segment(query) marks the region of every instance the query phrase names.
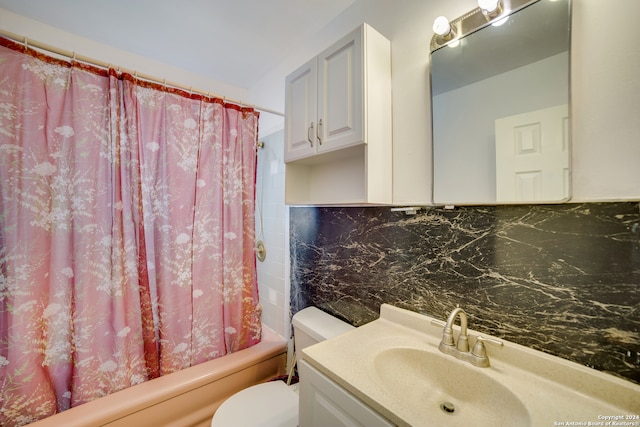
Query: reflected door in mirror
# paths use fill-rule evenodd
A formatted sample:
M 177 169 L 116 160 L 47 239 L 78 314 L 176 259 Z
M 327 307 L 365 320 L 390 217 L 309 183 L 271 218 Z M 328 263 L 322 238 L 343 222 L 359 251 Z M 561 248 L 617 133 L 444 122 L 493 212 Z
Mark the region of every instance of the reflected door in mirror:
M 496 142 L 496 194 L 497 202 L 539 202 L 563 200 L 569 196 L 568 114 L 568 105 L 563 105 L 498 119 L 495 124 Z

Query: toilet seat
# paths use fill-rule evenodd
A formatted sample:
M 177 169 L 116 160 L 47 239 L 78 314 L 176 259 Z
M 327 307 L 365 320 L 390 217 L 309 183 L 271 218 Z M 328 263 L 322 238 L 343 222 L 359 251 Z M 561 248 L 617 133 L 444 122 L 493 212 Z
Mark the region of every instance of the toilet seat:
M 282 381 L 272 381 L 247 388 L 233 395 L 222 404 L 215 413 L 211 422 L 211 427 L 298 427 L 298 394 Z

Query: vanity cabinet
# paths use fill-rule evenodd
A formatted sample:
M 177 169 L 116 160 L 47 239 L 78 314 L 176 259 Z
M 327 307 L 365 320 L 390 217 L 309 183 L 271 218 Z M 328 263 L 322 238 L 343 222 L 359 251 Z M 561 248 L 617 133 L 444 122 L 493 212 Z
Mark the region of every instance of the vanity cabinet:
M 307 361 L 301 360 L 298 365 L 300 373 L 300 394 L 299 427 L 305 427 L 391 427 L 395 426 L 386 419 L 310 365 Z
M 288 76 L 285 82 L 285 198 L 287 204 L 389 204 L 392 200 L 391 62 L 389 41 L 367 24 L 362 25 L 316 56 Z

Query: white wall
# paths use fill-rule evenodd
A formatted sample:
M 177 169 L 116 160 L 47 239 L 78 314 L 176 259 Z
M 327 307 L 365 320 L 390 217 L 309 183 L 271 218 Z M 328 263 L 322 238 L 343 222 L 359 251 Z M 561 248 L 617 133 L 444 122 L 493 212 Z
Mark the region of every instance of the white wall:
M 0 8 L 0 28 L 18 35 L 69 51 L 119 67 L 155 77 L 161 79 L 206 91 L 233 99 L 248 99 L 248 90 L 234 86 L 200 75 L 196 74 L 138 55 L 133 54 L 56 28 Z
M 640 2 L 636 0 L 574 0 L 572 36 L 572 94 L 573 188 L 574 200 L 583 201 L 610 200 L 640 200 L 640 27 L 637 20 L 640 15 Z
M 394 168 L 399 178 L 394 184 L 394 202 L 398 204 L 417 203 L 428 204 L 431 198 L 430 191 L 431 184 L 430 165 L 430 132 L 429 70 L 428 65 L 432 20 L 440 14 L 448 14 L 452 17 L 458 16 L 474 7 L 474 0 L 462 0 L 454 2 L 441 1 L 437 3 L 420 0 L 391 1 L 385 0 L 359 0 L 327 26 L 305 43 L 304 47 L 294 51 L 271 73 L 250 89 L 250 100 L 284 112 L 284 78 L 290 72 L 363 22 L 367 22 L 391 41 L 392 65 Z M 414 144 L 413 141 L 424 141 L 424 144 Z
M 287 241 L 288 229 L 288 211 L 284 203 L 284 165 L 283 161 L 284 147 L 284 131 L 282 130 L 260 139 L 265 144 L 258 152 L 257 190 L 256 231 L 257 239 L 261 239 L 264 243 L 266 248 L 266 258 L 264 262 L 257 262 L 258 281 L 263 323 L 280 335 L 285 337 L 289 337 L 289 294 L 287 262 L 289 258 Z
M 357 0 L 353 5 L 313 37 L 305 41 L 304 48 L 292 49 L 286 60 L 249 90 L 235 87 L 102 45 L 0 9 L 0 27 L 71 51 L 152 75 L 274 109 L 284 112 L 284 81 L 287 74 L 361 23 L 367 22 L 392 41 L 394 167 L 397 179 L 394 183 L 394 201 L 398 204 L 412 204 L 417 201 L 430 202 L 431 174 L 431 138 L 429 76 L 429 44 L 433 19 L 442 14 L 454 19 L 477 6 L 475 0 Z M 635 25 L 640 12 L 640 0 L 573 0 L 572 91 L 574 201 L 614 200 L 640 200 L 640 62 L 640 26 Z M 280 198 L 284 192 L 273 188 L 263 194 L 273 202 L 270 233 L 275 233 L 267 246 L 267 261 L 259 266 L 258 279 L 262 290 L 261 297 L 268 326 L 288 336 L 288 327 L 283 319 L 288 319 L 288 283 L 287 260 L 279 260 L 279 252 L 287 256 L 287 212 Z M 260 122 L 261 139 L 283 128 L 283 118 L 263 112 Z M 277 173 L 269 175 L 270 184 L 283 181 L 284 170 L 278 162 Z M 269 288 L 278 293 L 282 288 L 284 301 L 270 304 Z M 268 145 L 277 154 L 279 141 Z M 411 196 L 418 187 L 420 201 Z
M 640 200 L 640 42 L 640 28 L 636 21 L 640 13 L 640 0 L 573 0 L 571 97 L 573 122 L 573 201 L 621 200 Z M 476 7 L 476 0 L 438 1 L 414 0 L 359 0 L 306 43 L 305 47 L 295 50 L 275 69 L 249 90 L 249 99 L 256 104 L 284 112 L 284 83 L 286 75 L 362 22 L 367 22 L 392 41 L 394 167 L 397 178 L 394 183 L 394 202 L 398 204 L 412 204 L 417 201 L 410 194 L 417 185 L 422 187 L 421 201 L 430 202 L 431 176 L 431 140 L 429 72 L 429 42 L 432 36 L 432 21 L 440 14 L 453 19 Z M 284 126 L 283 118 L 268 116 L 260 124 L 267 134 Z M 422 146 L 413 146 L 410 141 L 425 141 Z M 288 315 L 288 307 L 284 307 L 283 317 Z M 602 22 L 609 22 L 608 28 L 602 28 Z M 288 289 L 288 271 L 285 278 Z
M 622 200 L 640 200 L 640 71 L 640 28 L 636 21 L 640 13 L 640 0 L 573 0 L 572 57 L 572 81 L 573 201 Z M 453 19 L 476 7 L 475 0 L 439 1 L 411 0 L 394 1 L 382 0 L 358 0 L 301 48 L 294 51 L 271 73 L 250 89 L 250 99 L 257 104 L 284 111 L 284 77 L 325 47 L 361 23 L 367 22 L 392 41 L 394 167 L 396 179 L 394 183 L 394 204 L 412 204 L 421 201 L 409 195 L 419 185 L 426 190 L 418 197 L 430 201 L 431 173 L 431 137 L 429 89 L 429 42 L 432 35 L 432 23 L 436 16 L 443 14 Z M 412 141 L 424 141 L 424 145 L 413 146 Z

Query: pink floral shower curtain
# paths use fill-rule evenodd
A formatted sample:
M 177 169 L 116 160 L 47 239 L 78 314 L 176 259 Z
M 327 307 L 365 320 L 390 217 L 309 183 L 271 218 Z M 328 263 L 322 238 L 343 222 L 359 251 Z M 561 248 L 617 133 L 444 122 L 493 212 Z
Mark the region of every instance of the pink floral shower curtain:
M 258 114 L 249 109 L 136 80 L 132 76 L 59 61 L 0 38 L 0 426 L 23 425 L 124 388 L 258 343 L 261 332 L 253 247 L 257 122 Z

